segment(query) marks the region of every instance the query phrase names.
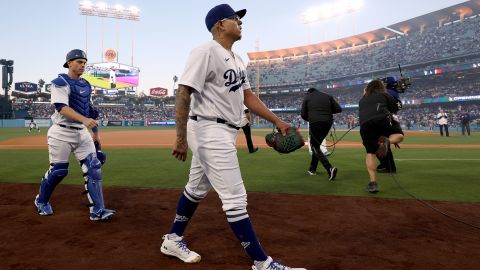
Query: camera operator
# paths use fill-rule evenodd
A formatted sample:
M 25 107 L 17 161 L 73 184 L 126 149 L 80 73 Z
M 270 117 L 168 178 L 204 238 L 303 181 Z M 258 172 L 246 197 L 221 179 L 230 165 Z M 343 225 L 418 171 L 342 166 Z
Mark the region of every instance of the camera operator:
M 440 135 L 443 136 L 443 129 L 445 129 L 445 134 L 448 138 L 449 137 L 448 122 L 448 117 L 447 113 L 445 113 L 443 109 L 440 109 L 440 112 L 437 114 L 436 119 L 437 119 L 440 131 Z
M 386 156 L 382 158 L 377 155 L 377 159 L 378 159 L 380 163 L 377 167 L 377 172 L 382 173 L 396 173 L 397 168 L 394 159 L 393 154 L 390 147 Z M 402 109 L 402 104 L 400 98 L 399 91 L 398 93 L 396 89 L 398 84 L 394 77 L 387 77 L 381 80 L 386 84 L 386 92 L 395 99 L 395 101 L 399 109 Z
M 333 97 L 314 88 L 309 88 L 308 92 L 303 101 L 301 111 L 301 118 L 309 122 L 309 133 L 311 138 L 310 143 L 312 151 L 312 156 L 310 166 L 307 173 L 311 175 L 316 175 L 316 171 L 319 160 L 320 161 L 328 174 L 328 179 L 331 181 L 335 179 L 337 172 L 337 168 L 332 166 L 327 158 L 321 150 L 320 145 L 327 135 L 333 123 L 333 114 L 340 113 L 342 110 L 339 104 Z
M 397 144 L 403 141 L 403 132 L 398 121 L 394 115 L 399 110 L 399 106 L 393 97 L 386 92 L 385 84 L 380 80 L 372 80 L 364 90 L 364 94 L 359 103 L 360 132 L 364 146 L 366 150 L 366 165 L 370 180 L 367 189 L 370 193 L 375 193 L 379 191 L 376 176 L 376 155 L 382 158 L 386 156 L 390 147 L 390 143 Z

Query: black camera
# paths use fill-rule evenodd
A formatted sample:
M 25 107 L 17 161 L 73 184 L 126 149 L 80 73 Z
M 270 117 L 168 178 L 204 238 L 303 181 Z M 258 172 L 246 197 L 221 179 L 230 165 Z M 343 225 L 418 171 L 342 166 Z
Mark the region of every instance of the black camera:
M 396 77 L 387 77 L 380 79 L 386 84 L 386 88 L 394 91 L 398 93 L 404 93 L 411 85 L 411 79 L 408 77 L 404 77 L 402 73 L 402 70 L 400 64 L 398 64 L 399 69 L 400 73 L 400 78 L 396 80 Z
M 387 77 L 381 79 L 385 84 L 387 89 L 393 90 L 394 91 L 398 93 L 404 93 L 411 85 L 411 79 L 407 77 L 402 77 L 397 80 L 395 77 Z

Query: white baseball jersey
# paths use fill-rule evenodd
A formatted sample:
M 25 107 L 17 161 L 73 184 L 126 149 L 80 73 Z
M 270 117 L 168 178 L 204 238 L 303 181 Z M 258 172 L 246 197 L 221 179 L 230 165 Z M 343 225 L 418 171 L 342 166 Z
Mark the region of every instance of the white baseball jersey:
M 67 82 L 66 86 L 58 86 L 54 84 L 52 84 L 51 89 L 51 104 L 58 103 L 66 104 L 68 107 L 69 103 L 70 86 Z M 54 114 L 51 117 L 53 124 L 62 124 L 68 126 L 72 126 L 80 128 L 84 128 L 84 125 L 80 123 L 72 121 L 68 119 L 55 110 Z
M 92 138 L 87 128 L 83 124 L 70 120 L 55 110 L 54 114 L 51 117 L 53 124 L 49 129 L 47 134 L 49 149 L 49 157 L 50 163 L 67 162 L 71 151 L 79 161 L 85 158 L 91 153 L 95 153 L 95 149 Z M 60 103 L 69 105 L 70 87 L 68 83 L 64 86 L 59 86 L 52 83 L 51 94 L 51 104 Z M 83 128 L 80 130 L 76 130 L 59 126 L 59 124 L 72 127 Z
M 448 123 L 447 114 L 445 113 L 438 113 L 437 116 L 438 124 L 441 125 L 447 125 Z
M 114 70 L 110 70 L 109 74 L 110 80 L 109 79 L 110 83 L 116 83 L 116 74 Z
M 243 113 L 241 122 L 240 127 L 242 127 L 246 125 L 250 122 L 250 118 L 249 120 L 246 115 L 245 110 L 249 109 L 244 105 L 244 113 Z
M 191 87 L 196 90 L 192 95 L 190 115 L 198 116 L 204 118 L 213 120 L 217 118 L 221 118 L 234 125 L 240 126 L 244 107 L 243 102 L 244 98 L 243 91 L 251 88 L 247 76 L 245 65 L 240 56 L 227 50 L 216 41 L 213 40 L 192 50 L 187 61 L 186 67 L 180 80 L 179 84 Z

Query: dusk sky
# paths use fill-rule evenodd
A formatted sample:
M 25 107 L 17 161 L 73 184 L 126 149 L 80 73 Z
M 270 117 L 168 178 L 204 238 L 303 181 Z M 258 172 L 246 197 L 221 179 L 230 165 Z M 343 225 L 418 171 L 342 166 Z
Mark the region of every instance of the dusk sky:
M 66 0 L 32 1 L 19 0 L 15 1 L 0 0 L 2 13 L 0 17 L 1 32 L 0 57 L 14 60 L 14 82 L 27 81 L 37 83 L 40 78 L 48 82 L 55 78 L 57 74 L 66 72 L 62 65 L 69 50 L 76 48 L 87 50 L 89 62 L 100 62 L 102 54 L 102 34 L 104 43 L 103 49 L 117 49 L 117 32 L 118 36 L 119 62 L 128 65 L 132 64 L 133 51 L 133 65 L 140 68 L 140 84 L 138 89 L 147 93 L 151 87 L 165 87 L 172 95 L 173 75 L 181 76 L 186 59 L 191 49 L 211 39 L 211 35 L 207 30 L 204 22 L 205 16 L 209 9 L 218 4 L 228 3 L 236 10 L 246 8 L 247 13 L 243 20 L 242 40 L 236 43 L 233 49 L 243 57 L 244 61 L 248 61 L 247 52 L 255 51 L 257 39 L 261 51 L 293 47 L 345 37 L 377 29 L 462 2 L 453 0 L 405 0 L 401 1 L 379 0 L 364 0 L 364 6 L 359 11 L 325 21 L 308 24 L 303 24 L 302 15 L 307 9 L 335 0 L 321 1 L 306 0 L 288 1 L 258 0 L 236 0 L 228 2 L 207 0 L 195 1 L 186 1 L 106 0 L 102 2 L 112 6 L 120 4 L 126 7 L 135 6 L 140 9 L 140 21 L 128 21 L 105 18 L 102 25 L 102 18 L 81 16 L 79 10 L 79 1 Z M 101 1 L 90 1 L 96 3 Z

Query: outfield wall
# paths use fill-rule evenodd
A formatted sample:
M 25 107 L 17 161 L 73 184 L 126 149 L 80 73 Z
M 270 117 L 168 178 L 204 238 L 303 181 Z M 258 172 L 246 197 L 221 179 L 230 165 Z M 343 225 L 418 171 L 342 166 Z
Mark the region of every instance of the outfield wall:
M 146 120 L 98 120 L 100 127 L 175 127 L 175 120 L 154 120 L 148 119 Z M 30 120 L 22 119 L 0 119 L 0 128 L 28 128 L 29 126 Z M 40 128 L 50 127 L 52 123 L 51 119 L 39 118 L 35 118 L 34 120 Z M 270 124 L 254 124 L 253 128 L 273 129 L 273 125 L 269 123 Z M 454 126 L 449 126 L 449 130 L 453 132 L 461 132 L 461 129 L 459 125 Z M 471 124 L 471 131 L 480 131 L 480 123 L 475 124 Z M 414 126 L 409 130 L 415 130 L 419 131 L 428 130 L 428 128 Z M 336 125 L 335 128 L 340 129 L 348 129 L 347 125 Z M 439 126 L 435 126 L 432 131 L 439 131 Z M 299 128 L 308 128 L 308 125 L 300 125 Z M 403 131 L 408 129 L 402 124 Z M 357 126 L 355 129 L 359 129 Z
M 30 119 L 0 119 L 0 128 L 21 128 L 25 127 L 27 128 L 29 127 Z M 37 124 L 38 127 L 49 127 L 52 125 L 52 121 L 48 118 L 47 119 L 43 118 L 34 118 L 34 120 Z

